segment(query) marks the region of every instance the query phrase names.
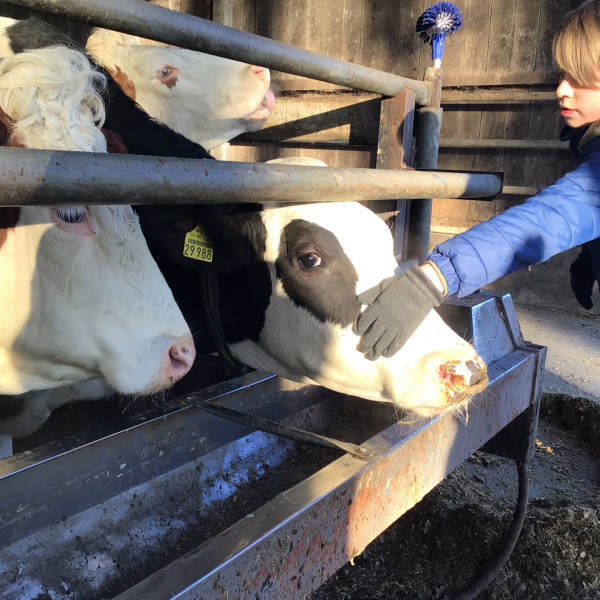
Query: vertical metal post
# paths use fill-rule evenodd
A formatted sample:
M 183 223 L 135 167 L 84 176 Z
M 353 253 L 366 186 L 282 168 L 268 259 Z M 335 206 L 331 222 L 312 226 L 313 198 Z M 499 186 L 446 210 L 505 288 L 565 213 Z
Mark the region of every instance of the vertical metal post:
M 442 114 L 440 106 L 441 98 L 442 68 L 426 68 L 424 80 L 431 83 L 431 97 L 428 106 L 419 108 L 417 112 L 416 127 L 416 168 L 421 169 L 437 169 L 437 164 Z M 429 247 L 432 207 L 432 198 L 409 202 L 409 235 L 407 257 L 416 259 L 421 263 L 429 251 Z
M 233 27 L 233 0 L 212 0 L 212 21 L 228 27 Z M 211 151 L 210 154 L 218 160 L 230 160 L 230 142 L 226 142 Z
M 410 90 L 404 90 L 395 97 L 383 98 L 381 103 L 376 165 L 378 169 L 405 169 L 413 164 L 413 126 L 415 106 L 415 94 Z M 395 213 L 394 239 L 394 253 L 397 261 L 402 260 L 406 254 L 406 247 L 408 223 L 408 207 L 409 201 L 405 199 L 398 199 L 386 208 Z M 381 211 L 381 202 L 379 204 L 377 213 Z

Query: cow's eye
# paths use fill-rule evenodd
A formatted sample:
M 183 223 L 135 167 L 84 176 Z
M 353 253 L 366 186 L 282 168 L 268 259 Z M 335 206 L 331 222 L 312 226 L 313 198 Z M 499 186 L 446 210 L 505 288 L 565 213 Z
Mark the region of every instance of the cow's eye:
M 322 266 L 323 262 L 322 257 L 315 253 L 306 253 L 298 257 L 298 261 L 303 268 L 310 269 L 317 267 Z
M 72 207 L 57 207 L 56 210 L 56 214 L 58 218 L 62 221 L 66 223 L 73 224 L 82 223 L 85 219 L 86 214 L 84 209 Z
M 169 66 L 165 65 L 158 73 L 160 77 L 167 77 L 171 71 L 171 69 Z

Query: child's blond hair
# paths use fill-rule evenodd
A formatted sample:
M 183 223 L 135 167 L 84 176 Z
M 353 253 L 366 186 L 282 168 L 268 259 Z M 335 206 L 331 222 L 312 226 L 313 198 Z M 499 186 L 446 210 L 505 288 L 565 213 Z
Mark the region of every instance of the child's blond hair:
M 553 55 L 559 70 L 575 84 L 579 86 L 591 88 L 600 87 L 600 0 L 587 0 L 574 10 L 566 14 L 553 40 Z

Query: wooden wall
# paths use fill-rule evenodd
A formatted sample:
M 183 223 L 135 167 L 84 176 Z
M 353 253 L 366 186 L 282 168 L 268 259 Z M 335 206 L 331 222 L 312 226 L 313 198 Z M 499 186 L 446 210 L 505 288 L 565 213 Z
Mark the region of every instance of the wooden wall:
M 443 144 L 446 140 L 556 140 L 562 124 L 553 95 L 558 77 L 551 60 L 551 39 L 563 14 L 580 3 L 576 0 L 454 0 L 463 13 L 464 25 L 445 42 L 442 103 L 444 111 L 438 167 L 451 169 L 504 171 L 506 185 L 526 187 L 528 193 L 550 183 L 574 165 L 569 153 L 563 149 L 454 148 Z M 214 18 L 233 27 L 344 60 L 420 80 L 431 62 L 429 46 L 422 43 L 414 31 L 417 18 L 433 0 L 156 0 L 157 4 L 206 18 Z M 377 139 L 378 99 L 375 95 L 346 90 L 319 81 L 273 72 L 273 85 L 278 95 L 276 107 L 266 127 L 257 135 L 244 137 L 230 146 L 229 160 L 266 160 L 277 156 L 313 155 L 333 166 L 373 166 Z M 506 194 L 491 203 L 445 200 L 434 203 L 433 228 L 452 233 L 489 217 L 527 196 Z M 75 40 L 85 36 L 85 26 L 62 23 Z M 21 17 L 28 13 L 0 5 L 1 16 Z M 342 141 L 343 148 L 334 150 L 327 142 Z M 485 93 L 495 93 L 495 102 L 481 98 Z M 548 99 L 539 99 L 542 91 Z
M 444 54 L 442 140 L 506 139 L 511 140 L 557 140 L 562 124 L 553 93 L 558 80 L 551 54 L 551 39 L 563 15 L 581 2 L 575 0 L 455 0 L 463 15 L 463 26 L 447 39 Z M 337 2 L 322 0 L 233 0 L 234 27 L 345 60 L 421 80 L 425 68 L 431 64 L 430 48 L 420 41 L 414 30 L 417 17 L 433 2 L 414 0 L 344 0 Z M 313 108 L 321 103 L 320 113 L 332 111 L 348 100 L 348 94 L 326 95 L 334 86 L 290 75 L 273 73 L 274 82 L 280 94 L 279 102 L 262 138 L 274 139 L 269 130 L 288 122 L 286 134 L 297 140 L 295 148 L 282 150 L 283 154 L 319 152 L 321 158 L 334 165 L 368 166 L 374 158 L 365 149 L 335 153 L 318 146 L 302 146 L 298 140 L 319 137 L 318 125 Z M 528 194 L 550 183 L 573 166 L 570 153 L 562 149 L 504 149 L 499 146 L 488 149 L 446 147 L 441 145 L 438 166 L 447 169 L 503 171 L 506 186 L 526 188 Z M 526 195 L 504 194 L 492 203 L 438 200 L 434 203 L 433 225 L 442 231 L 455 232 L 487 218 L 524 199 Z M 244 160 L 263 160 L 278 154 L 276 149 L 236 146 L 229 158 Z M 370 144 L 376 140 L 376 110 L 371 115 L 358 119 L 368 128 L 354 142 Z M 504 101 L 468 100 L 467 95 L 495 91 Z M 342 132 L 334 119 L 330 138 L 350 140 L 350 122 Z M 536 92 L 546 92 L 547 100 L 529 100 Z M 288 123 L 301 122 L 295 129 Z M 371 98 L 364 95 L 363 103 Z M 357 107 L 355 113 L 366 109 Z

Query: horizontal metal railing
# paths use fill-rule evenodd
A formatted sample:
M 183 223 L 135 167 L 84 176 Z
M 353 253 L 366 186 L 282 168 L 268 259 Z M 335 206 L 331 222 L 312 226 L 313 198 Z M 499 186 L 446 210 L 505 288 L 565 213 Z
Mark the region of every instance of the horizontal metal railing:
M 423 197 L 450 198 L 492 197 L 502 190 L 502 178 L 499 174 L 377 169 L 308 167 L 293 165 L 202 160 L 132 155 L 39 150 L 18 148 L 0 148 L 0 206 L 92 204 L 119 204 L 295 202 L 377 200 L 399 198 L 418 199 Z
M 3 0 L 4 4 L 58 15 L 74 20 L 123 32 L 190 49 L 220 56 L 330 83 L 394 97 L 407 87 L 414 91 L 417 104 L 426 105 L 429 101 L 431 88 L 430 84 L 339 60 L 292 46 L 268 38 L 238 30 L 197 17 L 165 8 L 139 0 Z

